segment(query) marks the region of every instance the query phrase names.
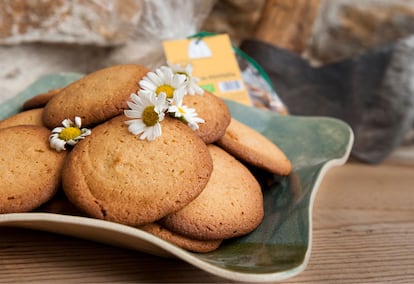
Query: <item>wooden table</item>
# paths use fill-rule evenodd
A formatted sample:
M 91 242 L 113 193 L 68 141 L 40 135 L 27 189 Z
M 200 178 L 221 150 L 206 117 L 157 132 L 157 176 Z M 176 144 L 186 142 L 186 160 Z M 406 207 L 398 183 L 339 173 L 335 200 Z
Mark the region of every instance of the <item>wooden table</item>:
M 316 197 L 313 219 L 314 223 L 312 253 L 310 261 L 305 271 L 284 283 L 414 283 L 414 164 L 399 164 L 392 161 L 387 161 L 379 165 L 369 165 L 351 162 L 342 167 L 331 169 L 325 178 Z M 96 283 L 107 282 L 228 282 L 227 280 L 213 276 L 177 259 L 165 259 L 138 252 L 69 237 L 47 233 L 13 228 L 0 228 L 0 282 L 19 283 L 34 281 L 39 283 L 54 282 L 92 282 Z

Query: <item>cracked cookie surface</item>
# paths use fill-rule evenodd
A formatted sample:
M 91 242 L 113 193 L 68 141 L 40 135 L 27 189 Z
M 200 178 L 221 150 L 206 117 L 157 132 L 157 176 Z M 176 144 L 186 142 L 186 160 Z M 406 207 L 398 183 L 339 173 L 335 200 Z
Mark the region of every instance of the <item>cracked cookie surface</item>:
M 70 201 L 90 216 L 129 225 L 136 226 L 155 221 L 172 212 L 179 210 L 199 195 L 204 188 L 212 172 L 212 160 L 206 145 L 187 125 L 175 119 L 169 118 L 164 119 L 162 128 L 163 134 L 154 141 L 141 140 L 128 131 L 128 126 L 124 123 L 127 119 L 124 115 L 120 115 L 94 128 L 91 135 L 80 141 L 68 156 L 63 175 L 63 188 Z

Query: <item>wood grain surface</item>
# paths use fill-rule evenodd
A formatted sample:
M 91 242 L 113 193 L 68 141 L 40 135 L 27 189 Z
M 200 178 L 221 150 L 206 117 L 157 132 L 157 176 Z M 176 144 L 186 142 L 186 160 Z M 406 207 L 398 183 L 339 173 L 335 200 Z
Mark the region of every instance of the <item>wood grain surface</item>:
M 403 165 L 387 162 L 377 165 L 369 165 L 350 162 L 344 166 L 330 170 L 321 185 L 315 201 L 313 219 L 313 241 L 310 261 L 305 271 L 282 283 L 414 283 L 414 167 L 411 163 Z M 221 283 L 230 281 L 209 274 L 175 258 L 161 258 L 142 253 L 65 236 L 23 229 L 2 227 L 0 231 L 0 283 L 25 283 L 29 282 L 44 283 L 103 283 L 126 282 L 130 283 L 147 282 L 187 282 Z

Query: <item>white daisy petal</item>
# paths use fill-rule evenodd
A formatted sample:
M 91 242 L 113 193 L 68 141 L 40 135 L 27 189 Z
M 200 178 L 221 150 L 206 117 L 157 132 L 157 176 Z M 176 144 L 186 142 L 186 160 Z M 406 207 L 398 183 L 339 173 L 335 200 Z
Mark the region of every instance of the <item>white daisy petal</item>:
M 124 110 L 124 114 L 129 118 L 141 118 L 142 112 L 143 111 L 135 110 Z
M 50 132 L 52 133 L 49 137 L 50 147 L 58 151 L 66 150 L 65 145 L 69 145 L 73 146 L 83 139 L 91 134 L 91 130 L 84 128 L 81 129 L 81 117 L 75 116 L 74 122 L 69 119 L 62 120 L 62 125 L 65 127 L 56 127 Z M 76 138 L 75 135 L 79 135 Z M 80 135 L 79 133 L 80 130 Z
M 162 83 L 162 84 L 158 84 L 161 85 L 163 84 L 167 82 L 168 78 L 167 77 L 169 76 L 167 76 L 162 72 L 160 68 L 158 68 L 154 71 L 155 73 L 160 79 Z
M 172 86 L 176 88 L 176 89 L 180 88 L 184 88 L 185 86 L 185 82 L 187 78 L 185 75 L 179 74 L 174 74 L 172 78 Z
M 138 121 L 143 121 L 140 119 L 131 119 L 133 120 L 128 120 L 124 121 L 125 124 L 130 125 Z
M 59 133 L 66 127 L 56 127 L 50 132 L 55 133 Z
M 56 139 L 57 138 L 59 134 L 57 133 L 53 133 L 55 134 L 51 134 L 49 137 L 49 141 L 53 140 L 51 139 Z
M 145 131 L 143 131 L 139 138 L 142 140 L 143 140 L 147 139 L 147 135 L 146 135 Z
M 167 61 L 167 65 L 171 68 L 174 73 L 186 73 L 186 68 L 185 68 L 178 64 L 172 64 L 171 62 Z
M 77 116 L 75 118 L 75 124 L 77 128 L 81 128 L 81 118 Z
M 200 80 L 198 77 L 191 77 L 191 80 L 190 80 L 193 84 L 197 85 Z
M 168 107 L 168 113 L 170 113 L 174 114 L 175 117 L 179 117 L 181 116 L 177 106 L 175 105 L 170 105 L 172 106 Z
M 137 104 L 141 101 L 140 100 L 139 96 L 135 93 L 131 93 L 130 96 L 131 101 L 136 104 Z
M 137 135 L 143 132 L 144 132 L 146 125 L 141 121 L 143 120 L 137 120 L 135 121 L 129 125 L 128 129 L 132 134 Z
M 204 92 L 204 90 L 198 86 L 199 78 L 195 77 L 192 76 L 193 66 L 190 64 L 184 66 L 172 64 L 169 62 L 167 62 L 169 66 L 173 71 L 176 74 L 186 75 L 185 84 L 185 90 L 186 94 L 193 95 L 197 94 L 202 95 Z
M 65 128 L 71 127 L 73 123 L 70 119 L 66 119 L 62 121 L 62 124 L 64 127 Z
M 140 137 L 141 140 L 145 140 L 146 139 L 150 141 L 155 139 L 151 139 L 152 137 L 150 136 L 151 132 L 151 129 L 147 128 L 146 127 L 143 131 L 141 136 Z
M 140 139 L 146 139 L 150 141 L 154 140 L 161 135 L 161 125 L 158 123 L 152 127 L 148 127 L 143 131 L 145 132 L 141 135 Z
M 161 66 L 161 67 L 157 69 L 157 73 L 163 81 L 163 83 L 170 84 L 171 84 L 171 81 L 174 74 L 170 67 L 165 66 Z
M 168 107 L 168 105 L 166 99 L 166 94 L 164 93 L 160 93 L 155 99 L 155 109 L 154 109 L 159 115 L 165 112 Z
M 187 124 L 193 131 L 194 129 L 194 131 L 199 129 L 199 127 L 197 123 L 191 122 L 193 123 L 188 122 Z
M 181 106 L 183 101 L 184 96 L 185 94 L 183 90 L 181 90 L 174 93 L 174 95 L 173 100 L 174 98 L 174 104 L 178 106 Z
M 127 104 L 130 109 L 133 110 L 137 111 L 142 112 L 143 108 L 140 104 L 132 103 L 134 102 L 127 101 Z
M 187 124 L 190 127 L 194 130 L 196 130 L 199 128 L 198 123 L 204 123 L 205 121 L 201 118 L 199 118 L 197 113 L 194 108 L 190 108 L 184 105 L 180 107 L 181 116 Z
M 139 92 L 140 100 L 141 100 L 140 104 L 143 110 L 144 108 L 150 105 L 154 105 L 155 104 L 156 96 L 154 92 Z
M 157 85 L 149 79 L 144 77 L 139 83 L 139 85 L 142 89 L 150 91 L 155 91 L 157 87 Z
M 144 90 L 142 89 L 138 91 L 138 96 L 140 97 L 139 104 L 143 104 L 142 102 L 142 98 L 141 100 L 143 94 L 147 96 L 152 95 L 150 94 L 155 94 L 155 91 Z
M 66 150 L 65 146 L 66 142 L 56 137 L 52 137 L 54 138 L 50 139 L 50 147 L 58 151 L 59 152 L 63 150 Z
M 82 134 L 81 135 L 83 138 L 87 136 L 91 135 L 92 131 L 90 129 L 84 128 L 82 129 L 81 130 Z
M 161 137 L 162 131 L 161 126 L 159 123 L 155 125 L 152 130 L 152 135 L 151 137 L 153 141 L 154 139 L 159 137 L 160 135 Z
M 182 107 L 183 97 L 187 94 L 192 94 L 201 93 L 202 89 L 197 84 L 197 78 L 191 77 L 192 73 L 192 65 L 188 65 L 184 67 L 178 65 L 174 65 L 168 62 L 168 66 L 162 66 L 150 72 L 138 83 L 140 88 L 136 94 L 134 93 L 130 95 L 131 99 L 127 103 L 129 109 L 123 111 L 125 116 L 132 119 L 124 122 L 128 125 L 128 130 L 135 135 L 139 135 L 140 139 L 154 140 L 161 135 L 161 124 L 167 112 L 172 116 L 184 121 L 193 129 L 197 129 L 199 124 L 205 121 L 198 117 L 194 109 Z M 83 139 L 83 135 L 78 139 Z M 151 114 L 152 109 L 155 113 Z
M 78 142 L 78 140 L 71 140 L 73 139 L 66 141 L 66 145 L 67 143 L 68 145 L 73 146 L 77 144 Z
M 161 112 L 160 114 L 159 112 L 159 122 L 163 121 L 165 117 L 165 112 Z
M 149 72 L 147 75 L 148 77 L 152 82 L 154 86 L 154 91 L 156 88 L 156 86 L 161 85 L 163 82 L 161 78 L 160 79 L 159 75 L 153 72 Z
M 191 64 L 187 64 L 184 69 L 186 74 L 189 76 L 192 76 L 193 66 Z
M 195 93 L 201 95 L 205 94 L 204 93 L 204 89 L 203 89 L 199 86 L 196 84 L 194 84 L 190 87 L 192 87 L 192 91 L 193 89 Z

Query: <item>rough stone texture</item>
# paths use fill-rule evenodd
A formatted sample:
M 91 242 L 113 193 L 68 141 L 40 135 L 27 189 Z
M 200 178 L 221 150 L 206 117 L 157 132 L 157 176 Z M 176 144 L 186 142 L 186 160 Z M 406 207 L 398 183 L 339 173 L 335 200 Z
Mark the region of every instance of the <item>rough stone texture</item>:
M 132 40 L 146 36 L 160 39 L 175 38 L 190 35 L 198 30 L 212 8 L 214 0 L 189 1 L 181 0 L 168 1 L 142 0 L 102 0 L 98 1 L 90 0 L 75 0 L 71 1 L 59 0 L 0 0 L 0 44 L 13 44 L 25 42 L 41 42 L 87 44 L 111 46 L 126 43 Z
M 355 134 L 355 142 L 352 152 L 354 156 L 365 162 L 374 163 L 382 162 L 403 140 L 405 135 L 413 125 L 414 119 L 414 84 L 412 80 L 414 76 L 414 36 L 388 46 L 374 49 L 368 52 L 350 59 L 318 67 L 313 67 L 306 61 L 299 56 L 287 50 L 256 41 L 245 41 L 241 47 L 244 51 L 252 56 L 264 69 L 269 75 L 277 92 L 292 114 L 303 115 L 319 115 L 339 118 L 349 123 Z
M 326 63 L 337 61 L 354 56 L 374 47 L 390 43 L 410 35 L 414 33 L 414 1 L 400 0 L 366 0 L 362 1 L 358 0 L 337 0 L 333 1 L 325 0 L 321 2 L 319 14 L 314 23 L 312 34 L 306 53 L 308 57 L 318 62 Z
M 302 55 L 310 59 L 316 64 L 330 63 L 351 57 L 378 46 L 391 43 L 414 33 L 414 1 L 410 0 L 362 0 L 320 0 L 319 12 L 315 18 L 311 35 L 305 47 Z M 260 32 L 260 18 L 266 1 L 221 0 L 217 3 L 201 29 L 208 31 L 225 32 L 229 34 L 236 45 L 245 39 L 254 38 L 262 40 L 266 37 L 271 37 L 284 32 L 280 30 L 275 31 L 272 27 Z M 303 50 L 302 46 L 290 47 L 275 45 L 293 50 Z M 302 34 L 298 31 L 296 42 L 303 42 Z M 271 7 L 275 9 L 284 9 L 283 4 L 278 7 Z
M 320 0 L 267 0 L 262 12 L 260 19 L 257 24 L 254 35 L 254 38 L 280 47 L 288 49 L 296 53 L 302 53 L 305 49 L 308 43 L 308 38 L 310 37 L 315 19 L 317 17 L 320 6 Z
M 103 66 L 107 57 L 111 50 L 103 48 L 98 48 L 91 46 L 55 45 L 47 44 L 24 44 L 26 45 L 8 46 L 4 46 L 0 47 L 0 103 L 5 100 L 11 98 L 24 89 L 40 77 L 47 74 L 65 72 L 75 72 L 88 73 Z
M 0 5 L 0 43 L 5 44 L 10 44 L 39 41 L 46 42 L 57 42 L 110 45 L 125 43 L 135 31 L 140 20 L 144 4 L 142 0 L 125 0 L 121 1 L 111 0 L 103 0 L 99 1 L 85 0 L 66 1 L 62 0 L 1 0 Z
M 265 2 L 265 0 L 219 0 L 213 8 L 209 16 L 203 24 L 201 30 L 222 33 L 227 33 L 230 37 L 235 45 L 237 45 L 243 40 L 251 37 L 254 32 L 257 23 L 260 19 Z
M 192 1 L 182 0 L 167 1 L 159 0 L 128 0 L 124 1 L 108 0 L 99 1 L 85 0 L 68 1 L 34 0 L 30 1 L 22 0 L 0 0 L 0 103 L 14 96 L 40 77 L 47 74 L 61 72 L 73 72 L 88 73 L 97 69 L 116 64 L 133 63 L 140 64 L 152 69 L 165 62 L 161 41 L 165 39 L 184 38 L 197 32 L 213 6 L 215 0 L 196 0 Z

